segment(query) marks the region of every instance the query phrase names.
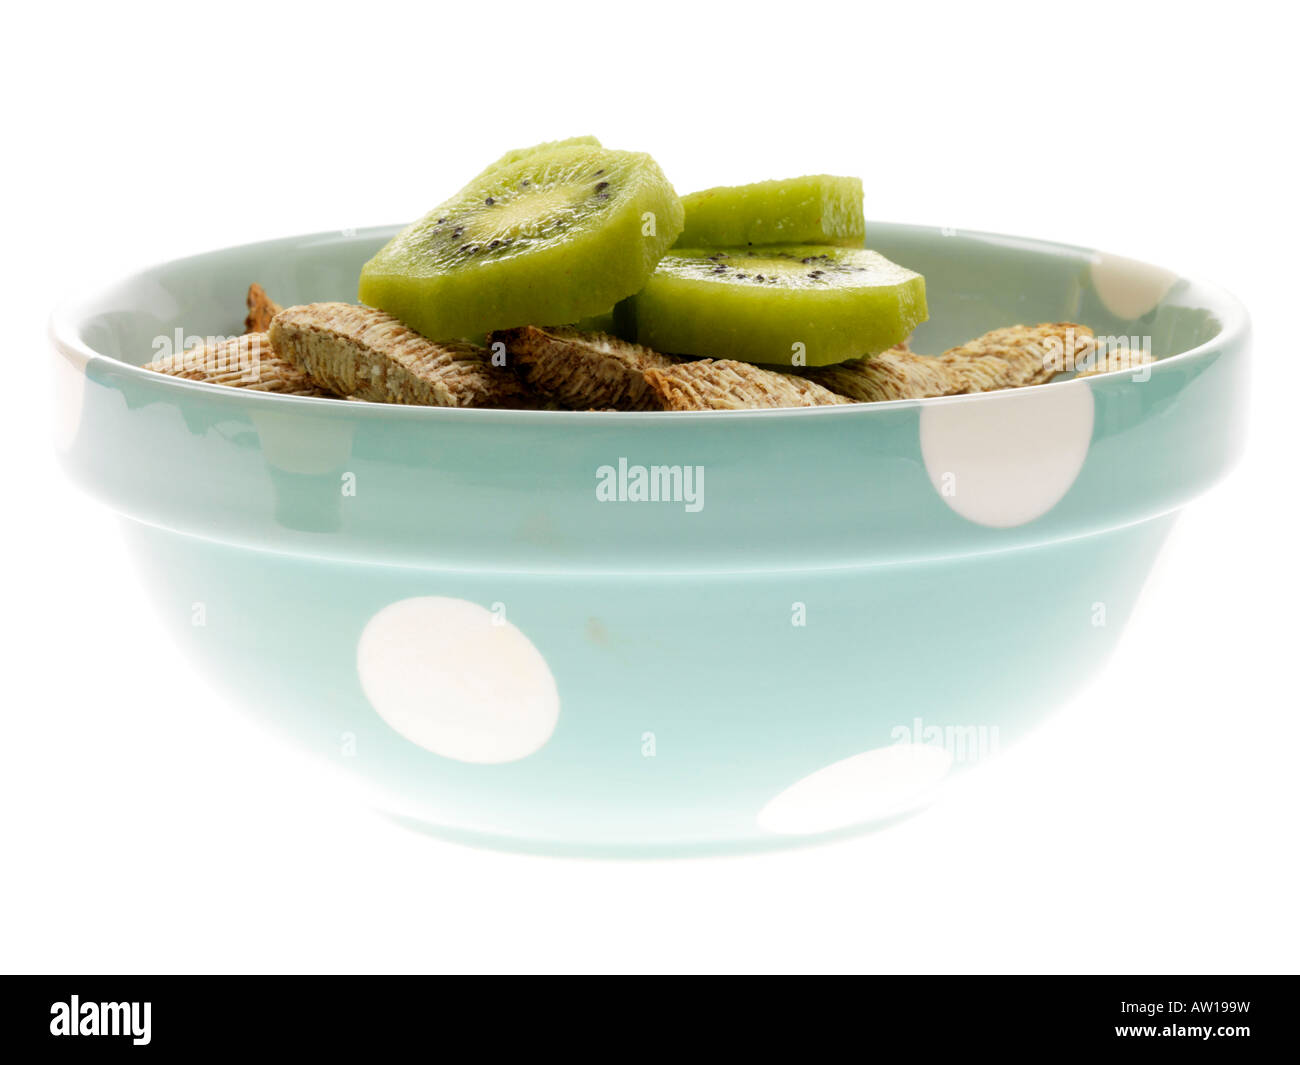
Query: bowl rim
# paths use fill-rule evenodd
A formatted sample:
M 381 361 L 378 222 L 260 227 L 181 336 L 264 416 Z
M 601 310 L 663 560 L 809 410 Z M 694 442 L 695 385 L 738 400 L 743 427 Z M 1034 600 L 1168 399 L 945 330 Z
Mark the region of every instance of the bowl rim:
M 219 253 L 231 253 L 278 244 L 329 243 L 341 237 L 338 229 L 243 243 L 160 261 L 93 286 L 84 294 L 62 299 L 50 314 L 46 331 L 55 353 L 83 369 L 97 359 L 130 378 L 179 397 L 196 390 L 247 407 L 267 404 L 282 411 L 320 412 L 325 408 L 356 413 L 382 411 L 378 416 L 393 419 L 463 418 L 512 424 L 603 425 L 667 421 L 807 417 L 861 417 L 908 408 L 995 400 L 1011 394 L 1031 395 L 1066 386 L 1108 381 L 1132 371 L 1121 369 L 1102 374 L 988 392 L 825 406 L 701 411 L 589 411 L 443 407 L 281 394 L 243 389 L 160 374 L 94 349 L 79 334 L 92 308 L 104 302 L 111 292 L 178 264 L 200 260 Z M 1242 301 L 1222 286 L 1141 260 L 1126 259 L 1137 265 L 1160 269 L 1194 288 L 1219 319 L 1219 333 L 1202 343 L 1149 364 L 1151 374 L 1163 373 L 1222 347 L 1238 344 L 1249 334 L 1250 317 Z M 949 232 L 961 237 L 994 244 L 1013 243 L 1029 250 L 1055 252 L 1096 262 L 1103 253 L 1097 249 L 1056 241 L 985 231 L 906 223 L 867 222 L 897 230 Z M 402 225 L 359 227 L 348 238 L 392 236 Z

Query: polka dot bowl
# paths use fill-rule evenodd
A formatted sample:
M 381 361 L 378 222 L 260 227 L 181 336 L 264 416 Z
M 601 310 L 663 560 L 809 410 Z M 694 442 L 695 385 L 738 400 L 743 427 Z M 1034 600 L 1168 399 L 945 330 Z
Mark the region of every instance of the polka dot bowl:
M 357 270 L 392 230 L 316 235 L 235 248 L 162 265 L 62 309 L 53 321 L 61 455 L 73 478 L 120 513 L 144 579 L 205 680 L 365 786 L 375 805 L 403 822 L 449 838 L 556 854 L 683 854 L 785 845 L 889 823 L 929 802 L 951 776 L 993 756 L 1081 686 L 1111 651 L 1178 509 L 1224 474 L 1242 445 L 1248 324 L 1240 305 L 1222 291 L 1144 264 L 1047 242 L 877 223 L 871 246 L 926 275 L 931 313 L 913 347 L 934 352 L 1004 324 L 1070 320 L 1150 348 L 1159 361 L 1147 368 L 1001 393 L 831 408 L 706 414 L 511 412 L 399 407 L 260 394 L 170 379 L 138 368 L 170 344 L 236 332 L 244 288 L 256 279 L 283 303 L 354 298 Z

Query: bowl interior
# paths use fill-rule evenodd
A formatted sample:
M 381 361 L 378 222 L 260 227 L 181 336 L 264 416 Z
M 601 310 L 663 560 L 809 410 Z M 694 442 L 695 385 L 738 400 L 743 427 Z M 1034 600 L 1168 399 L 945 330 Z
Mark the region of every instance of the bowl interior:
M 1149 337 L 1153 354 L 1162 359 L 1210 342 L 1241 315 L 1235 304 L 1221 293 L 1153 266 L 1068 245 L 922 226 L 871 223 L 869 244 L 886 256 L 926 275 L 930 317 L 915 333 L 913 349 L 933 354 L 997 327 L 1018 323 L 1067 320 L 1085 323 L 1099 335 Z M 258 280 L 282 305 L 329 300 L 355 301 L 359 268 L 398 228 L 382 227 L 291 238 L 221 250 L 163 265 L 117 285 L 72 310 L 64 317 L 72 332 L 94 352 L 137 365 L 150 361 L 160 345 L 174 346 L 178 328 L 183 339 L 233 335 L 242 331 L 240 310 L 248 283 Z

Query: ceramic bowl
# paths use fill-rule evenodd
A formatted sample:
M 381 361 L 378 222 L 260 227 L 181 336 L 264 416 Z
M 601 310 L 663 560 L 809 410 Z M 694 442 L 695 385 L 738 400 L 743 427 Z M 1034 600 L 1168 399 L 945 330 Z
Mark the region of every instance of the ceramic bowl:
M 1054 243 L 925 227 L 873 224 L 871 246 L 926 275 L 931 313 L 913 348 L 932 353 L 1004 324 L 1073 320 L 1154 351 L 1154 367 L 1000 393 L 818 409 L 682 414 L 433 409 L 275 396 L 169 379 L 138 366 L 190 339 L 239 333 L 244 288 L 257 279 L 282 303 L 354 298 L 357 271 L 393 229 L 296 237 L 219 251 L 158 266 L 64 307 L 53 318 L 63 459 L 72 478 L 121 514 L 142 575 L 203 679 L 366 786 L 372 801 L 396 818 L 451 838 L 554 853 L 677 854 L 782 845 L 881 824 L 926 804 L 948 778 L 1002 750 L 1089 679 L 1112 649 L 1179 508 L 1222 476 L 1242 445 L 1248 324 L 1241 306 L 1223 291 L 1141 263 Z

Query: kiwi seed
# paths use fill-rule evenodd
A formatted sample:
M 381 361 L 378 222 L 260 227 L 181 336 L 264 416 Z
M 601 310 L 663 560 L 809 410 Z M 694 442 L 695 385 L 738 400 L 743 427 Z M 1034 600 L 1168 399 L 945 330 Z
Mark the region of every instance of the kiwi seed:
M 575 144 L 527 151 L 484 172 L 457 195 L 394 238 L 364 269 L 359 294 L 413 326 L 437 337 L 467 336 L 539 321 L 574 321 L 605 310 L 643 286 L 654 266 L 681 227 L 681 207 L 671 187 L 649 157 Z M 657 216 L 660 230 L 646 239 L 628 240 L 633 224 L 649 210 Z

